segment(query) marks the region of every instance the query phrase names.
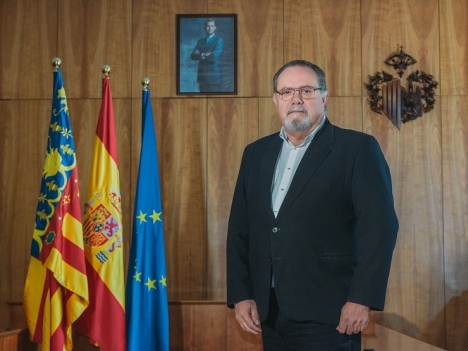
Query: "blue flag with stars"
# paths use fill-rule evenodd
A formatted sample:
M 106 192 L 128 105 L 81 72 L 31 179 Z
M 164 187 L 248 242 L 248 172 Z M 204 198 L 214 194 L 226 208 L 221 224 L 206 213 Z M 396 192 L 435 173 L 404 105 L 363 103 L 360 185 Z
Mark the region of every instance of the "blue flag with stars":
M 160 183 L 153 116 L 150 98 L 150 92 L 147 87 L 143 92 L 142 107 L 142 141 L 134 211 L 132 239 L 126 287 L 127 347 L 128 351 L 146 350 L 151 351 L 169 351 L 169 323 L 166 278 L 166 268 Z

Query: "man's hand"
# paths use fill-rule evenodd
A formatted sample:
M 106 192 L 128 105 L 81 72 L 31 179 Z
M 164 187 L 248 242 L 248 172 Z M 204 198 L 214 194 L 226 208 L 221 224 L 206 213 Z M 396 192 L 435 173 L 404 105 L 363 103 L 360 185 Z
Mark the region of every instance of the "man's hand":
M 211 55 L 211 52 L 207 52 L 204 54 L 206 57 Z
M 338 327 L 336 328 L 339 332 L 343 334 L 345 333 L 349 335 L 358 333 L 364 330 L 368 326 L 370 312 L 370 308 L 366 306 L 350 302 L 347 302 L 343 307 L 341 313 L 340 321 Z
M 235 304 L 235 310 L 236 318 L 243 330 L 247 331 L 254 334 L 260 334 L 262 331 L 260 326 L 260 322 L 256 304 L 254 300 L 245 300 Z

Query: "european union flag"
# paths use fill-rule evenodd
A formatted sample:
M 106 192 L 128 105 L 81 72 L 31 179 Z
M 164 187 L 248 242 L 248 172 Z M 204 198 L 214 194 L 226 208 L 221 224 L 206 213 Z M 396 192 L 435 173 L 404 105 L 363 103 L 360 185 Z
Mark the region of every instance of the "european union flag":
M 167 294 L 165 253 L 163 229 L 163 221 L 156 141 L 149 89 L 143 91 L 142 110 L 142 142 L 134 212 L 133 231 L 126 290 L 127 342 L 128 351 L 138 351 L 142 350 L 155 351 L 169 351 L 169 324 Z

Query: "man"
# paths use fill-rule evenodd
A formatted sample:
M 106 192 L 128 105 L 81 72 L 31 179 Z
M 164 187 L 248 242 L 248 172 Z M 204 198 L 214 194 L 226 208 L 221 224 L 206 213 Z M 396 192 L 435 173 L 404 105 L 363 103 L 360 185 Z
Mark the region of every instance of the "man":
M 200 92 L 220 92 L 222 82 L 219 59 L 223 51 L 224 43 L 223 39 L 215 35 L 216 27 L 215 19 L 207 19 L 205 22 L 205 27 L 207 34 L 206 38 L 203 38 L 198 41 L 191 55 L 191 60 L 199 61 L 197 81 L 199 85 Z
M 273 99 L 283 126 L 280 132 L 260 139 L 246 147 L 242 160 L 233 199 L 228 229 L 227 246 L 227 302 L 229 307 L 235 307 L 236 318 L 244 330 L 262 336 L 264 350 L 271 351 L 297 350 L 312 351 L 360 350 L 361 331 L 367 327 L 370 309 L 383 310 L 391 259 L 398 229 L 398 221 L 395 213 L 389 168 L 376 140 L 370 135 L 333 126 L 325 115 L 328 96 L 324 72 L 314 64 L 299 59 L 285 64 L 276 74 L 273 81 Z

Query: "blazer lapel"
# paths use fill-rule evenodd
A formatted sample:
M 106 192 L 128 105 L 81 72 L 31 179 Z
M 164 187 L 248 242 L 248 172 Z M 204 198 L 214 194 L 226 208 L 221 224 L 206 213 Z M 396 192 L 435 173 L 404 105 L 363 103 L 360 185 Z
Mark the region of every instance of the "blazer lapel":
M 274 215 L 271 206 L 271 187 L 278 156 L 280 152 L 282 145 L 283 141 L 277 133 L 277 137 L 273 139 L 267 148 L 261 160 L 260 170 L 261 186 L 261 193 L 264 204 L 267 210 L 271 215 L 274 220 Z
M 334 134 L 333 127 L 327 119 L 322 128 L 312 141 L 303 157 L 299 166 L 297 169 L 292 181 L 289 189 L 281 206 L 276 220 L 278 221 L 291 205 L 309 181 L 331 151 L 328 145 L 334 142 Z

